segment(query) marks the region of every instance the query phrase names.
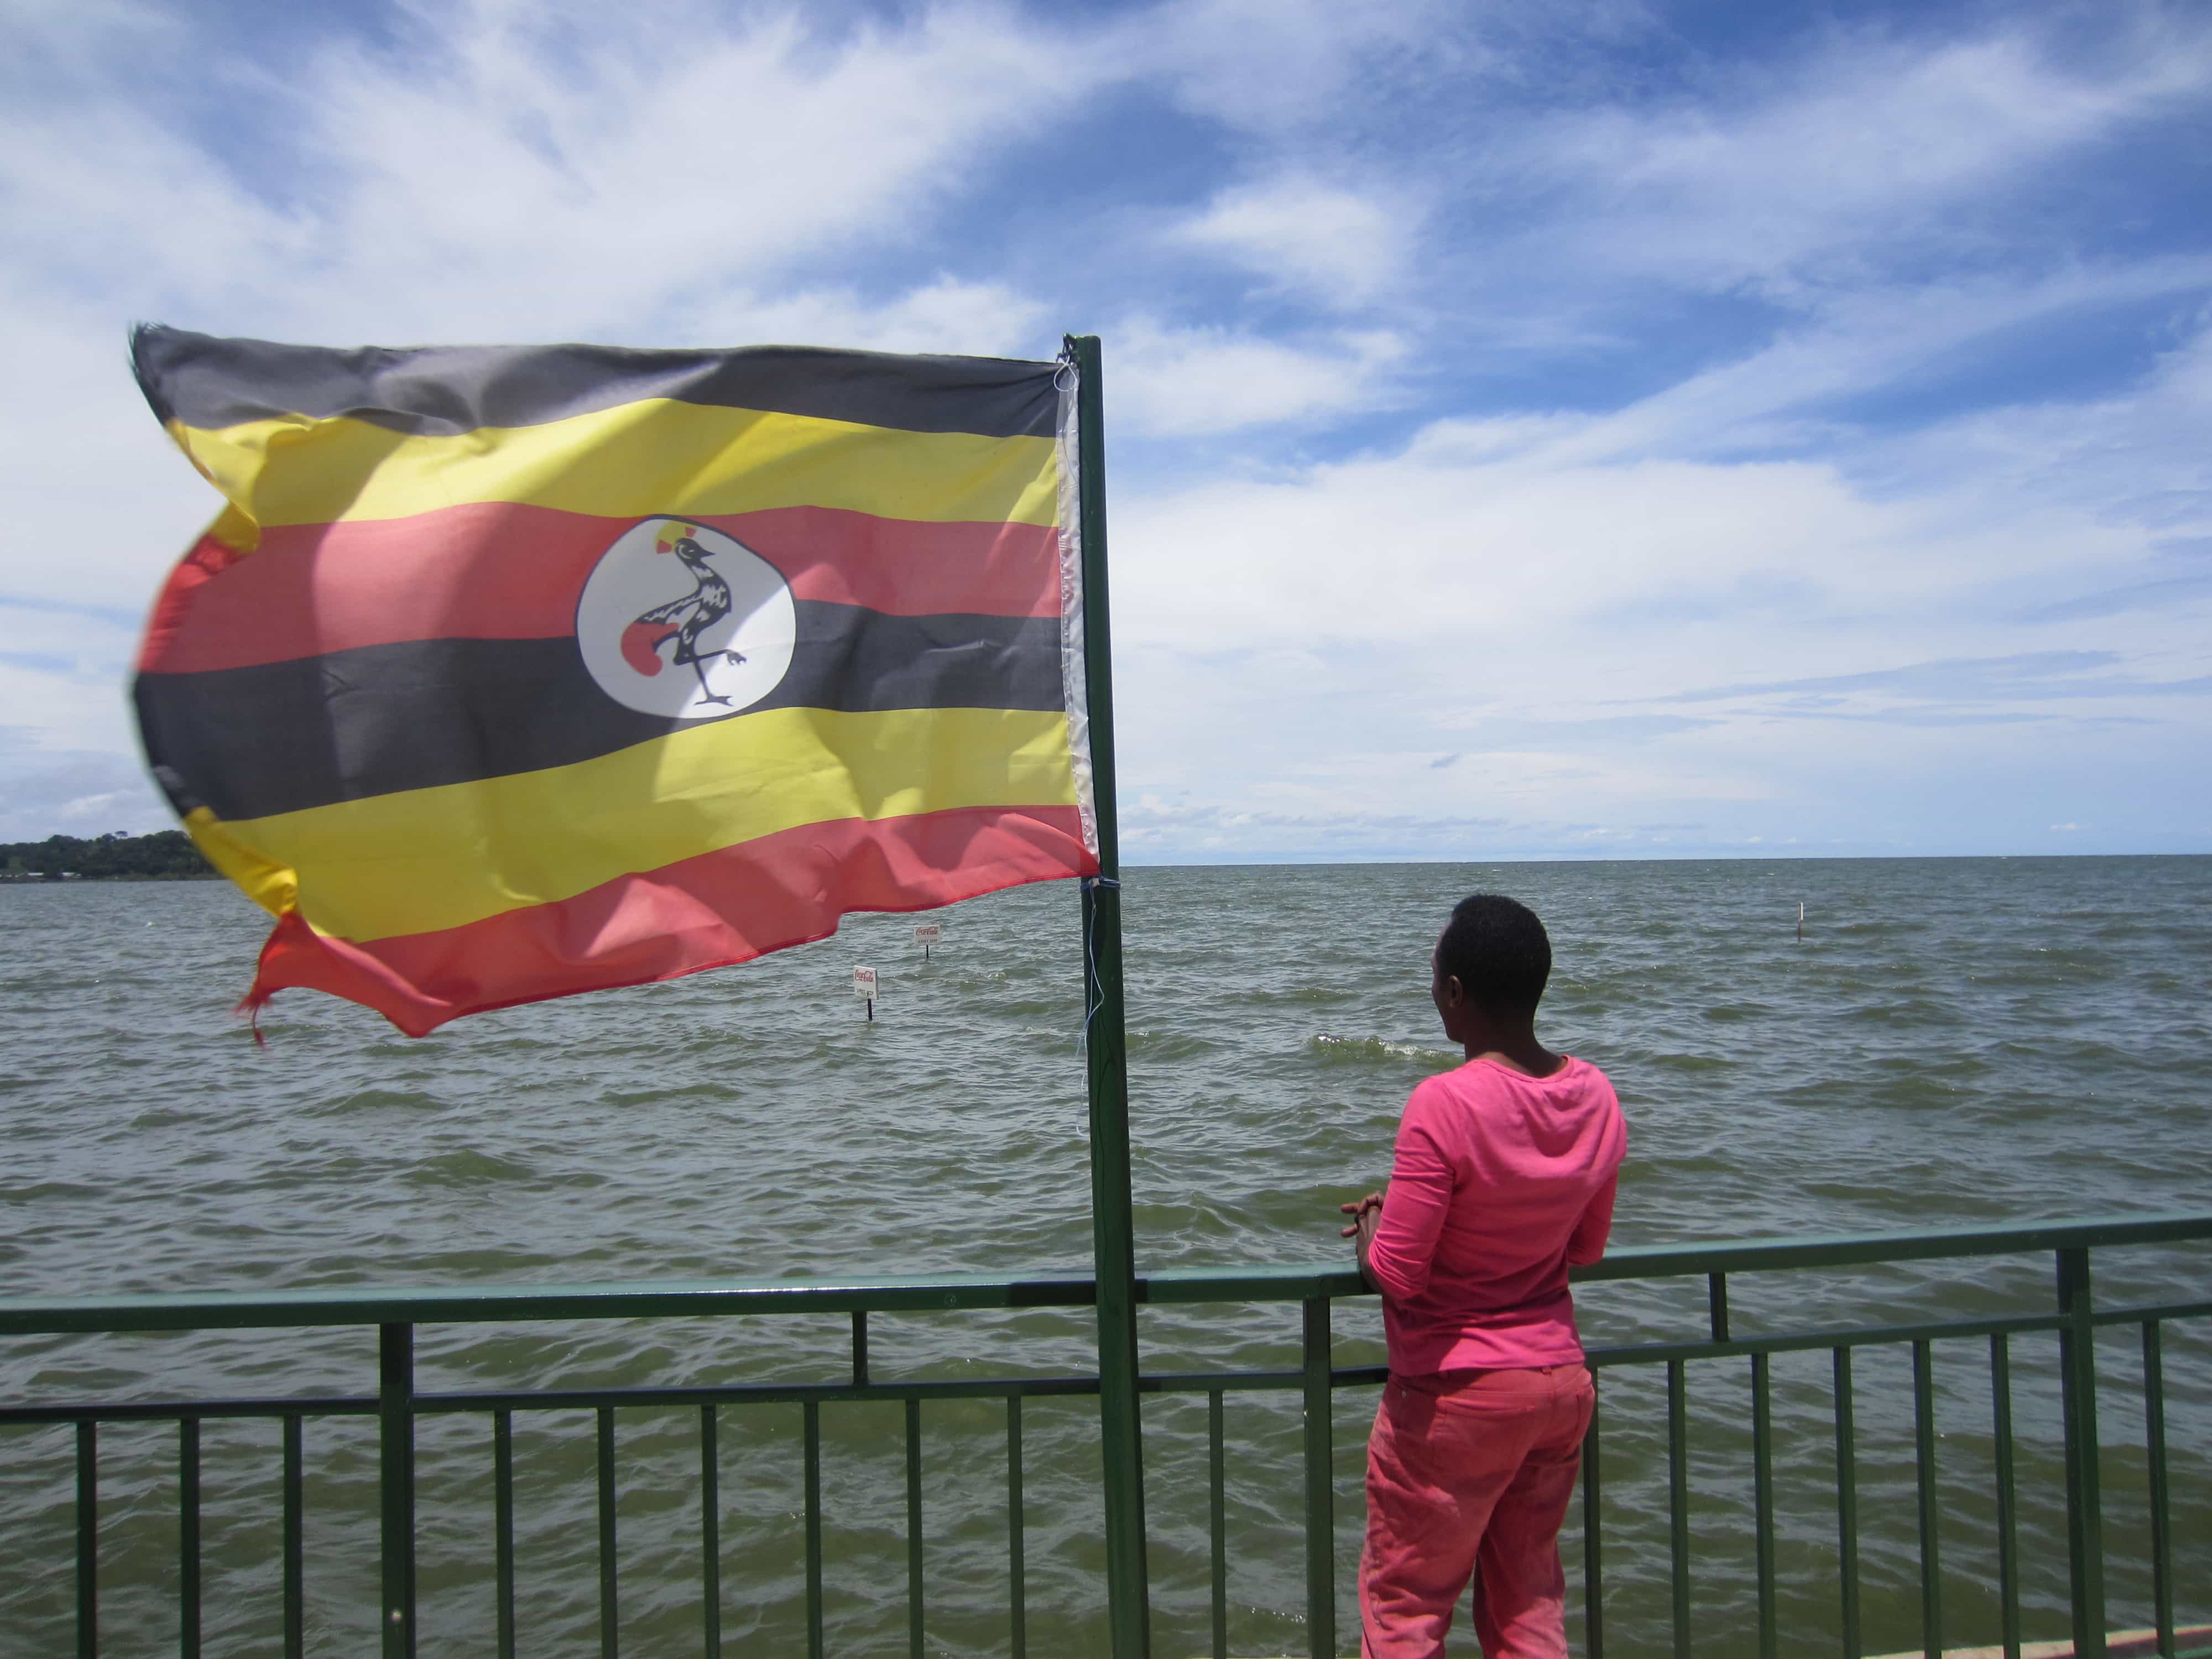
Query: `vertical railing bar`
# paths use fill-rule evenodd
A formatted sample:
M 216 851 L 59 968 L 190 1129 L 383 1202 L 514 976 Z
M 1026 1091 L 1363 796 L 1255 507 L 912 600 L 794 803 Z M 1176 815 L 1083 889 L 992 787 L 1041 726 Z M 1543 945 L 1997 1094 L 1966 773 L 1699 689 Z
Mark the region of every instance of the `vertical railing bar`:
M 96 1420 L 87 1419 L 75 1422 L 76 1475 L 76 1651 L 80 1659 L 94 1659 L 98 1651 L 98 1540 L 99 1537 L 97 1456 L 98 1429 Z
M 494 1411 L 495 1599 L 496 1638 L 499 1659 L 516 1659 L 515 1564 L 512 1413 L 505 1408 Z
M 1010 1659 L 1025 1659 L 1026 1646 L 1024 1472 L 1022 1398 L 1018 1392 L 1007 1395 L 1007 1426 L 1010 1610 Z
M 908 1629 L 911 1659 L 924 1659 L 924 1542 L 922 1514 L 921 1402 L 917 1397 L 904 1401 L 907 1504 Z
M 820 1487 L 820 1427 L 818 1402 L 809 1401 L 802 1404 L 803 1441 L 806 1622 L 809 1659 L 824 1659 L 823 1588 L 823 1547 Z
M 201 1603 L 200 1420 L 188 1417 L 179 1420 L 179 1659 L 197 1659 L 201 1650 L 202 1607 Z
M 1218 1388 L 1208 1389 L 1208 1474 L 1210 1563 L 1210 1593 L 1212 1659 L 1227 1659 L 1225 1471 L 1224 1420 L 1224 1391 Z
M 2099 1436 L 2096 1406 L 2096 1363 L 2089 1251 L 2084 1245 L 2056 1251 L 2060 1357 L 2067 1491 L 2070 1611 L 2076 1659 L 2106 1659 L 2106 1620 Z
M 869 1350 L 868 1316 L 866 1310 L 856 1310 L 851 1314 L 853 1379 L 855 1386 L 865 1387 L 869 1383 Z
M 2146 1418 L 2146 1443 L 2151 1526 L 2154 1621 L 2160 1659 L 2175 1659 L 2172 1538 L 2167 1469 L 2162 1367 L 2162 1326 L 2154 1319 L 2142 1322 L 2143 1386 Z
M 1668 1361 L 1668 1415 L 1673 1650 L 1677 1659 L 1688 1659 L 1690 1652 L 1690 1593 L 1686 1454 L 1686 1383 L 1684 1361 L 1678 1359 Z
M 1844 1659 L 1862 1659 L 1863 1640 L 1861 1627 L 1855 1412 L 1851 1349 L 1839 1345 L 1833 1352 L 1835 1445 L 1838 1498 L 1839 1614 Z
M 717 1407 L 711 1402 L 700 1406 L 700 1447 L 702 1575 L 702 1644 L 706 1659 L 720 1659 L 720 1617 L 719 1456 Z
M 1752 1356 L 1752 1376 L 1759 1649 L 1759 1659 L 1778 1659 L 1775 1511 L 1771 1411 L 1771 1355 L 1760 1352 Z
M 2020 1587 L 2017 1548 L 2017 1506 L 2008 1337 L 2001 1331 L 1990 1338 L 1995 1473 L 1996 1487 L 2001 1646 L 2005 1659 L 2021 1659 Z
M 1324 1296 L 1304 1298 L 1303 1305 L 1303 1430 L 1305 1485 L 1306 1566 L 1310 1650 L 1314 1659 L 1335 1659 L 1331 1341 L 1329 1299 Z
M 1923 1338 L 1912 1343 L 1916 1468 L 1924 1659 L 1943 1659 L 1942 1619 L 1940 1552 L 1940 1508 L 1936 1466 L 1936 1437 L 1931 1343 Z
M 299 1413 L 289 1413 L 283 1419 L 283 1643 L 286 1659 L 304 1659 L 304 1472 L 303 1418 Z
M 379 1325 L 379 1471 L 383 1659 L 416 1659 L 413 1325 L 403 1322 Z
M 1601 1395 L 1594 1396 L 1592 1412 L 1583 1447 L 1581 1463 L 1583 1488 L 1583 1555 L 1586 1652 L 1589 1659 L 1602 1659 L 1603 1649 L 1601 1536 L 1601 1465 L 1600 1429 Z
M 1717 1343 L 1729 1340 L 1730 1322 L 1726 1273 L 1718 1272 L 1709 1274 L 1709 1316 L 1712 1340 Z
M 618 1613 L 618 1573 L 614 1414 L 611 1406 L 596 1407 L 596 1448 L 599 1570 L 600 1644 L 602 1659 L 617 1659 L 619 1646 Z

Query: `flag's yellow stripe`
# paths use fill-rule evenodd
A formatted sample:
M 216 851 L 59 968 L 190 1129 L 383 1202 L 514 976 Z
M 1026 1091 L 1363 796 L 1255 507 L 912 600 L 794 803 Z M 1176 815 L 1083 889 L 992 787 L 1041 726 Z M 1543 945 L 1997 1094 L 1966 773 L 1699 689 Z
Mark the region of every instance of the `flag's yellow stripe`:
M 221 821 L 202 810 L 186 823 L 209 859 L 272 914 L 295 907 L 317 931 L 359 941 L 441 930 L 527 906 L 569 898 L 612 879 L 812 823 L 855 817 L 873 820 L 949 809 L 1076 805 L 1064 712 L 948 708 L 856 714 L 789 708 L 710 723 L 571 766 L 387 794 L 251 820 Z
M 838 507 L 887 518 L 933 522 L 1056 522 L 1056 448 L 1051 438 L 908 431 L 799 416 L 650 398 L 529 427 L 476 429 L 453 435 L 410 435 L 352 418 L 277 417 L 213 430 L 171 422 L 172 435 L 248 524 L 225 540 L 250 544 L 252 526 L 394 519 L 467 502 L 517 502 L 609 518 L 671 514 L 722 514 L 798 506 Z

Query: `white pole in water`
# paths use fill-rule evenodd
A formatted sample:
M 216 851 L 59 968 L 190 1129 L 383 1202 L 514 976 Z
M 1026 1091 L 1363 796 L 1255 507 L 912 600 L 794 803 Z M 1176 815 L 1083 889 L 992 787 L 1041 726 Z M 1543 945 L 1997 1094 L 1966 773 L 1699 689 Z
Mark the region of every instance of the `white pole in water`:
M 1796 940 L 1802 943 L 1804 936 L 1805 903 L 1801 899 L 1796 930 Z

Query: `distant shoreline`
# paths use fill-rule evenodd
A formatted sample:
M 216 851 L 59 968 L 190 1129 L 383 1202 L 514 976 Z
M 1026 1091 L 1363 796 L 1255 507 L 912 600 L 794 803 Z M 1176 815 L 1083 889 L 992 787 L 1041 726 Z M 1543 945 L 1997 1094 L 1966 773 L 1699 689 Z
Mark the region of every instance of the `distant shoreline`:
M 56 834 L 42 841 L 0 844 L 0 885 L 42 885 L 77 881 L 205 879 L 222 878 L 185 833 L 173 830 L 135 836 L 118 831 L 88 839 Z

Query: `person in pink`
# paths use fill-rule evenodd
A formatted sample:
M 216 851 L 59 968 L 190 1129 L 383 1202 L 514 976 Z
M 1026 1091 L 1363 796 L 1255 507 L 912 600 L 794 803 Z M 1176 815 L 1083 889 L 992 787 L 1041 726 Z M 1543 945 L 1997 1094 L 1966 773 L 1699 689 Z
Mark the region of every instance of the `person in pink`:
M 1626 1134 L 1614 1090 L 1597 1066 L 1544 1048 L 1534 1037 L 1534 1016 L 1551 969 L 1551 946 L 1539 918 L 1511 898 L 1478 893 L 1456 906 L 1433 951 L 1431 996 L 1448 1038 L 1463 1048 L 1467 1063 L 1416 1086 L 1401 1115 L 1389 1190 L 1346 1205 L 1362 1275 L 1382 1297 L 1389 1373 L 1369 1445 L 1368 1528 L 1359 1572 L 1363 1659 L 1440 1659 L 1458 1599 L 1474 1577 L 1473 1619 L 1484 1659 L 1562 1659 L 1567 1654 L 1558 1532 L 1573 1490 L 1595 1395 L 1575 1324 L 1567 1268 L 1598 1260 L 1607 1243 Z

